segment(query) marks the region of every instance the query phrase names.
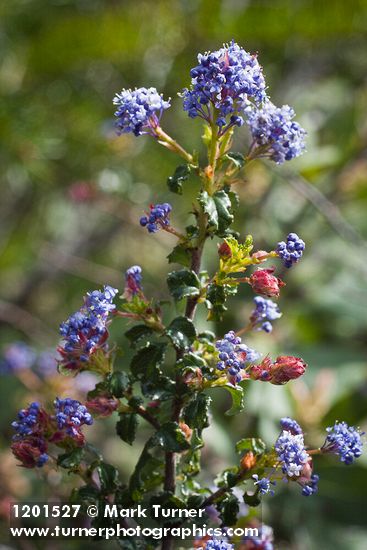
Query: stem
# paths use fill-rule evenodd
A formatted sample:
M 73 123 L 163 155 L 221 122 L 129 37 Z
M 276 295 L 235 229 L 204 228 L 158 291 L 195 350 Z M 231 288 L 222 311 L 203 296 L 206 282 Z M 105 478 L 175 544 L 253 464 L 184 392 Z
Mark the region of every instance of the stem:
M 159 430 L 161 426 L 160 425 L 159 421 L 152 415 L 143 407 L 142 406 L 138 406 L 134 411 L 143 418 L 149 423 L 157 430 Z
M 179 144 L 165 132 L 164 133 L 163 129 L 159 126 L 155 128 L 155 134 L 158 139 L 159 143 L 176 153 L 183 158 L 189 163 L 193 163 L 193 158 L 191 154 L 190 154 Z

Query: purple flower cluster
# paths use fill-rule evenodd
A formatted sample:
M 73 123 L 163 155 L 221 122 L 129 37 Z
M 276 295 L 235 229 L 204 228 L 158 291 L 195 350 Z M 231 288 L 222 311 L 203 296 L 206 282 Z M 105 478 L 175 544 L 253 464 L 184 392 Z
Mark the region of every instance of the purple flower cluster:
M 261 109 L 255 108 L 249 109 L 247 113 L 247 120 L 253 139 L 253 156 L 262 156 L 267 157 L 279 164 L 292 159 L 302 154 L 305 149 L 304 139 L 306 134 L 305 130 L 296 122 L 292 120 L 295 115 L 294 110 L 286 104 L 279 108 L 269 101 L 266 101 Z
M 305 449 L 303 433 L 295 434 L 284 429 L 275 443 L 275 450 L 282 467 L 283 473 L 290 477 L 299 477 L 304 467 L 308 462 L 310 458 Z
M 256 361 L 259 357 L 259 353 L 256 351 L 241 343 L 241 338 L 235 335 L 234 331 L 231 331 L 224 335 L 224 338 L 216 342 L 216 347 L 219 353 L 219 360 L 216 366 L 219 371 L 224 371 L 226 368 L 231 381 L 232 378 L 237 383 L 239 382 L 244 378 L 240 371 L 245 369 L 247 364 Z
M 48 423 L 48 415 L 40 406 L 39 402 L 33 402 L 26 408 L 19 411 L 17 416 L 17 420 L 12 422 L 12 426 L 15 431 L 11 448 L 15 457 L 20 460 L 23 466 L 27 468 L 41 467 L 46 463 L 49 458 L 47 451 L 47 442 L 44 436 L 44 433 Z
M 223 132 L 233 125 L 241 126 L 244 121 L 241 115 L 243 110 L 249 103 L 249 99 L 258 104 L 266 98 L 265 83 L 261 68 L 255 55 L 250 54 L 233 41 L 229 44 L 216 51 L 198 55 L 198 65 L 191 69 L 191 88 L 183 90 L 183 107 L 191 118 L 200 117 L 211 123 L 212 118 L 210 107 L 214 107 L 218 113 L 215 122 Z
M 172 207 L 169 203 L 150 205 L 150 211 L 147 215 L 140 218 L 140 225 L 143 227 L 147 227 L 149 233 L 155 233 L 161 228 L 168 227 L 170 223 L 169 217 Z
M 276 485 L 276 481 L 271 481 L 270 479 L 266 477 L 262 478 L 259 478 L 258 474 L 251 475 L 254 480 L 254 485 L 257 486 L 258 490 L 260 494 L 268 494 L 274 495 L 274 490 L 272 490 L 271 485 Z
M 233 550 L 234 546 L 231 544 L 223 540 L 219 539 L 212 539 L 214 540 L 209 540 L 203 548 L 205 548 L 205 550 Z
M 34 350 L 29 346 L 22 342 L 13 342 L 5 347 L 2 360 L 0 362 L 0 372 L 5 374 L 10 373 L 15 373 L 18 371 L 29 369 L 34 365 L 36 357 Z
M 12 422 L 12 426 L 16 433 L 13 437 L 13 439 L 19 439 L 25 436 L 33 434 L 37 430 L 39 429 L 40 422 L 42 418 L 42 413 L 39 402 L 32 402 L 27 409 L 21 409 L 18 413 L 16 421 Z
M 170 102 L 164 100 L 161 94 L 159 94 L 155 88 L 142 88 L 132 90 L 128 90 L 124 89 L 114 97 L 113 104 L 118 107 L 114 115 L 117 117 L 116 126 L 118 135 L 125 133 L 132 133 L 137 136 L 147 133 L 154 135 L 155 129 L 159 126 L 159 122 L 163 112 L 170 107 Z
M 61 366 L 72 371 L 82 370 L 92 354 L 99 349 L 105 347 L 108 336 L 107 323 L 109 314 L 116 308 L 112 302 L 118 290 L 106 285 L 103 291 L 98 291 L 89 292 L 85 298 L 84 304 L 79 311 L 70 316 L 67 321 L 63 322 L 60 326 L 60 330 L 63 340 L 58 348 L 61 359 L 58 361 Z
M 141 266 L 135 265 L 126 270 L 125 277 L 125 287 L 123 297 L 129 301 L 135 296 L 142 292 L 142 271 Z
M 335 425 L 326 429 L 328 433 L 324 444 L 321 450 L 326 453 L 333 453 L 339 455 L 341 461 L 347 465 L 352 464 L 356 458 L 360 457 L 362 453 L 363 442 L 361 437 L 363 434 L 357 429 L 349 425 L 345 422 L 336 422 Z
M 317 474 L 313 474 L 308 482 L 303 486 L 302 491 L 302 495 L 305 496 L 311 496 L 317 492 L 318 491 L 318 487 L 319 477 Z
M 281 317 L 282 313 L 281 313 L 277 304 L 270 299 L 266 299 L 260 296 L 257 296 L 254 298 L 255 308 L 251 314 L 250 320 L 253 325 L 258 327 L 258 330 L 262 330 L 268 333 L 272 332 L 272 326 L 271 322 Z
M 283 431 L 284 430 L 290 432 L 292 435 L 296 435 L 303 434 L 303 431 L 299 424 L 293 419 L 289 417 L 282 417 L 280 421 L 280 425 Z
M 57 425 L 60 430 L 65 429 L 66 434 L 72 437 L 80 438 L 80 428 L 84 425 L 90 425 L 94 422 L 91 415 L 88 411 L 87 408 L 78 401 L 70 398 L 61 399 L 57 398 L 54 403 L 55 409 L 55 414 Z
M 277 243 L 276 251 L 278 255 L 283 261 L 284 266 L 289 269 L 293 264 L 298 262 L 302 258 L 303 252 L 305 249 L 305 244 L 303 240 L 295 233 L 289 233 L 286 242 L 282 241 Z

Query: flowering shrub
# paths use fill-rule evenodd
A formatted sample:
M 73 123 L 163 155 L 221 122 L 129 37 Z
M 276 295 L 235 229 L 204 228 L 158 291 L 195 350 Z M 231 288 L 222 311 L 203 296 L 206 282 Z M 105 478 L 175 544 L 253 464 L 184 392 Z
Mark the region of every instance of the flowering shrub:
M 190 177 L 197 183 L 197 198 L 193 207 L 194 222 L 181 232 L 173 227 L 174 211 L 169 203 L 149 205 L 139 224 L 153 234 L 161 229 L 169 233 L 175 244 L 167 260 L 180 267 L 168 273 L 167 284 L 172 301 L 184 305 L 184 314 L 174 317 L 162 312 L 162 305 L 143 293 L 143 269 L 136 265 L 126 269 L 124 287 L 119 298 L 117 290 L 109 286 L 87 293 L 81 308 L 61 324 L 57 362 L 60 373 L 76 376 L 83 371 L 90 371 L 101 377 L 95 389 L 87 394 L 85 404 L 68 398 L 56 399 L 52 411 L 36 402 L 20 411 L 14 424 L 13 453 L 24 467 L 62 468 L 81 477 L 85 484 L 74 492 L 73 499 L 80 501 L 115 502 L 126 507 L 157 502 L 170 508 L 204 508 L 209 513 L 216 512 L 223 527 L 236 526 L 240 513 L 237 487 L 242 490 L 244 503 L 255 508 L 265 498 L 274 494 L 282 482 L 294 483 L 305 497 L 316 493 L 319 476 L 314 473 L 312 456 L 336 453 L 344 464 L 351 464 L 362 453 L 362 433 L 342 421 L 327 429 L 324 443 L 319 449 L 308 449 L 302 427 L 292 418 L 281 418 L 279 436 L 270 449 L 260 439 L 244 438 L 237 442 L 238 462 L 219 475 L 217 488 L 203 486 L 196 479 L 201 469 L 200 454 L 205 442 L 203 432 L 210 422 L 210 398 L 205 390 L 216 387 L 229 392 L 233 403 L 227 415 L 240 414 L 244 408 L 244 395 L 248 384 L 260 382 L 283 385 L 303 375 L 308 367 L 302 358 L 282 355 L 273 360 L 268 355 L 262 356 L 242 340 L 242 335 L 259 330 L 269 333 L 273 330 L 272 323 L 282 315 L 274 299 L 278 298 L 285 284 L 276 274 L 276 266 L 258 267 L 271 259 L 288 269 L 301 261 L 306 243 L 295 233 L 291 233 L 270 251 L 254 250 L 252 235 L 240 236 L 232 229 L 238 198 L 233 187 L 239 172 L 255 159 L 266 158 L 280 165 L 304 153 L 305 132 L 294 119 L 294 112 L 289 106 L 275 107 L 269 100 L 262 69 L 255 57 L 233 42 L 217 51 L 198 55 L 198 65 L 191 70 L 191 85 L 182 91 L 183 108 L 191 118 L 202 118 L 205 126 L 203 141 L 208 153 L 204 163 L 200 163 L 197 154 L 188 152 L 161 128 L 161 117 L 170 104 L 154 88 L 123 91 L 114 98 L 117 133 L 147 134 L 184 160 L 167 180 L 169 192 L 184 196 L 186 182 Z M 147 422 L 152 430 L 127 486 L 121 484 L 118 471 L 86 443 L 87 428 L 97 417 L 102 420 L 117 413 L 116 435 L 132 446 L 140 419 Z M 207 308 L 208 320 L 221 320 L 227 309 L 227 302 L 244 284 L 252 288 L 255 306 L 245 326 L 221 336 L 208 331 L 200 332 L 194 324 L 197 307 Z M 109 341 L 109 326 L 118 317 L 131 323 L 125 334 L 134 354 L 129 368 L 120 369 L 114 348 Z M 217 270 L 210 274 L 201 269 L 204 246 L 215 238 L 219 240 Z M 247 153 L 232 151 L 232 140 L 236 127 L 248 124 L 250 138 Z M 261 540 L 243 539 L 239 548 L 273 548 L 271 528 L 261 525 Z M 33 360 L 27 350 L 20 348 L 7 353 L 8 368 L 20 369 Z M 233 548 L 233 540 L 223 538 L 195 541 L 195 547 L 215 550 Z M 144 540 L 138 548 L 154 548 L 158 541 Z M 166 550 L 173 547 L 173 539 L 166 536 L 161 545 Z

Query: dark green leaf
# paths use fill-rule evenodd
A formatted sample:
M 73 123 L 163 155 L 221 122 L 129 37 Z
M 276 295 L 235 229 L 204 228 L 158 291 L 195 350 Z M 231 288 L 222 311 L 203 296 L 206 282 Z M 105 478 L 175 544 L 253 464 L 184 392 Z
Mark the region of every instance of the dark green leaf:
M 84 454 L 84 449 L 79 447 L 70 452 L 60 455 L 57 460 L 57 464 L 61 467 L 67 469 L 74 469 L 79 467 L 80 463 L 83 458 Z
M 116 424 L 116 432 L 122 440 L 126 442 L 131 445 L 135 439 L 136 432 L 138 424 L 138 419 L 136 414 L 132 413 L 133 414 L 128 413 L 119 415 L 119 420 Z
M 212 196 L 210 196 L 205 190 L 200 194 L 199 199 L 200 204 L 202 207 L 204 212 L 207 216 L 207 222 L 208 230 L 212 232 L 217 232 L 219 224 L 218 218 L 218 214 L 216 204 Z
M 121 371 L 115 371 L 111 376 L 109 382 L 108 388 L 111 394 L 116 397 L 119 398 L 123 397 L 125 393 L 129 388 L 131 384 L 129 377 L 125 372 Z
M 227 384 L 221 387 L 225 388 L 231 395 L 232 399 L 232 407 L 224 414 L 231 416 L 240 413 L 244 408 L 244 390 L 240 385 L 232 386 L 231 384 Z
M 257 438 L 247 438 L 239 440 L 236 444 L 236 450 L 238 453 L 251 451 L 256 454 L 260 455 L 264 453 L 266 449 L 266 445 L 261 439 Z
M 168 178 L 167 183 L 169 190 L 174 193 L 182 195 L 183 190 L 182 187 L 182 183 L 188 179 L 191 171 L 190 165 L 186 164 L 182 164 L 177 167 L 173 175 Z
M 228 152 L 225 156 L 224 158 L 229 160 L 239 169 L 243 167 L 245 163 L 245 158 L 241 153 L 237 152 Z
M 255 492 L 254 494 L 250 495 L 249 494 L 245 492 L 243 497 L 244 501 L 248 506 L 252 507 L 256 507 L 260 505 L 261 501 L 260 497 L 259 497 L 258 493 Z
M 230 526 L 234 525 L 237 521 L 237 517 L 239 512 L 239 502 L 237 497 L 232 494 L 228 494 L 224 499 L 220 501 L 219 505 L 220 511 L 220 516 L 225 526 Z
M 100 497 L 100 493 L 99 489 L 94 486 L 89 485 L 85 485 L 77 489 L 74 489 L 71 495 L 71 502 L 75 503 L 79 503 L 87 505 L 91 503 L 94 504 L 98 502 Z
M 193 322 L 189 319 L 185 317 L 178 317 L 174 319 L 166 330 L 166 334 L 171 340 L 174 346 L 179 349 L 184 350 L 190 347 L 190 346 L 196 338 L 196 331 Z
M 191 427 L 196 427 L 200 431 L 209 426 L 209 418 L 208 420 L 209 407 L 211 402 L 211 398 L 202 393 L 199 393 L 194 396 L 186 406 L 183 412 L 184 419 L 187 424 Z
M 175 271 L 168 274 L 167 282 L 169 290 L 174 299 L 178 301 L 183 299 L 187 297 L 194 297 L 199 295 L 200 291 L 200 282 L 196 274 L 192 271 L 186 269 L 182 269 L 184 270 Z
M 136 347 L 136 346 L 140 340 L 144 338 L 148 338 L 150 336 L 154 333 L 153 329 L 145 325 L 141 324 L 142 325 L 137 325 L 125 332 L 125 335 L 128 339 L 130 341 L 131 347 Z
M 149 344 L 138 351 L 131 361 L 131 372 L 137 377 L 141 379 L 147 380 L 161 376 L 160 366 L 164 359 L 165 354 L 166 344 L 157 343 L 155 344 Z
M 226 231 L 233 221 L 233 215 L 231 212 L 231 201 L 227 193 L 223 190 L 215 193 L 213 197 L 216 206 L 218 221 L 218 235 L 223 236 Z
M 146 444 L 130 479 L 129 488 L 132 499 L 136 502 L 141 500 L 148 491 L 151 490 L 161 484 L 163 478 L 164 462 L 154 457 L 151 452 L 156 442 L 156 438 L 152 437 Z
M 225 305 L 226 299 L 227 298 L 226 289 L 224 285 L 217 285 L 213 283 L 208 286 L 206 297 L 206 304 L 209 310 L 209 320 L 221 320 L 222 317 L 227 308 Z
M 188 352 L 177 362 L 177 366 L 180 368 L 191 367 L 195 367 L 202 368 L 206 366 L 206 361 L 196 354 L 192 352 Z
M 105 462 L 101 462 L 96 468 L 100 481 L 101 486 L 101 490 L 106 493 L 111 493 L 115 490 L 119 483 L 119 474 L 117 469 L 113 466 Z
M 177 452 L 181 452 L 190 448 L 190 445 L 186 438 L 184 433 L 176 422 L 167 422 L 162 425 L 160 429 L 155 436 L 158 444 L 163 447 L 166 451 Z
M 190 266 L 191 259 L 191 255 L 189 251 L 185 246 L 181 245 L 177 245 L 167 257 L 170 264 L 171 263 L 177 263 L 182 265 L 186 267 Z

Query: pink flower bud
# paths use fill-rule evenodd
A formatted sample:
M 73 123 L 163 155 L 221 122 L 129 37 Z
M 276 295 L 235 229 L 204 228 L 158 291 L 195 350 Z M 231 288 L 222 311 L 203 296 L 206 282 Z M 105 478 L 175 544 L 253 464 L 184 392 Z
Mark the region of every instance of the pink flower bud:
M 272 364 L 271 360 L 269 356 L 266 356 L 259 365 L 253 365 L 250 370 L 249 372 L 250 376 L 251 379 L 255 380 L 268 381 L 271 377 L 270 371 L 272 366 Z
M 306 369 L 307 365 L 301 358 L 290 356 L 279 356 L 273 364 L 270 369 L 271 379 L 270 381 L 272 384 L 279 385 L 287 383 L 290 380 L 296 379 L 304 374 Z
M 116 411 L 119 403 L 116 399 L 105 396 L 99 396 L 87 401 L 85 404 L 89 411 L 94 414 L 103 417 L 107 417 L 111 415 L 115 411 Z
M 219 256 L 224 258 L 228 258 L 232 256 L 232 252 L 230 247 L 227 242 L 224 241 L 224 242 L 219 245 L 218 248 L 218 254 Z
M 203 377 L 202 372 L 200 368 L 192 369 L 194 368 L 189 368 L 184 371 L 183 376 L 183 382 L 189 386 L 193 388 L 199 389 L 202 385 Z
M 20 461 L 22 466 L 26 468 L 32 468 L 43 465 L 45 461 L 44 459 L 47 455 L 47 443 L 44 438 L 36 436 L 30 436 L 26 438 L 15 442 L 11 445 L 11 449 L 15 457 Z
M 255 293 L 267 296 L 268 297 L 278 297 L 280 288 L 286 284 L 283 281 L 273 275 L 274 267 L 269 269 L 259 269 L 252 274 L 249 280 L 251 286 Z
M 260 250 L 252 254 L 251 258 L 256 261 L 252 262 L 255 263 L 261 263 L 267 260 L 269 253 L 265 251 Z

